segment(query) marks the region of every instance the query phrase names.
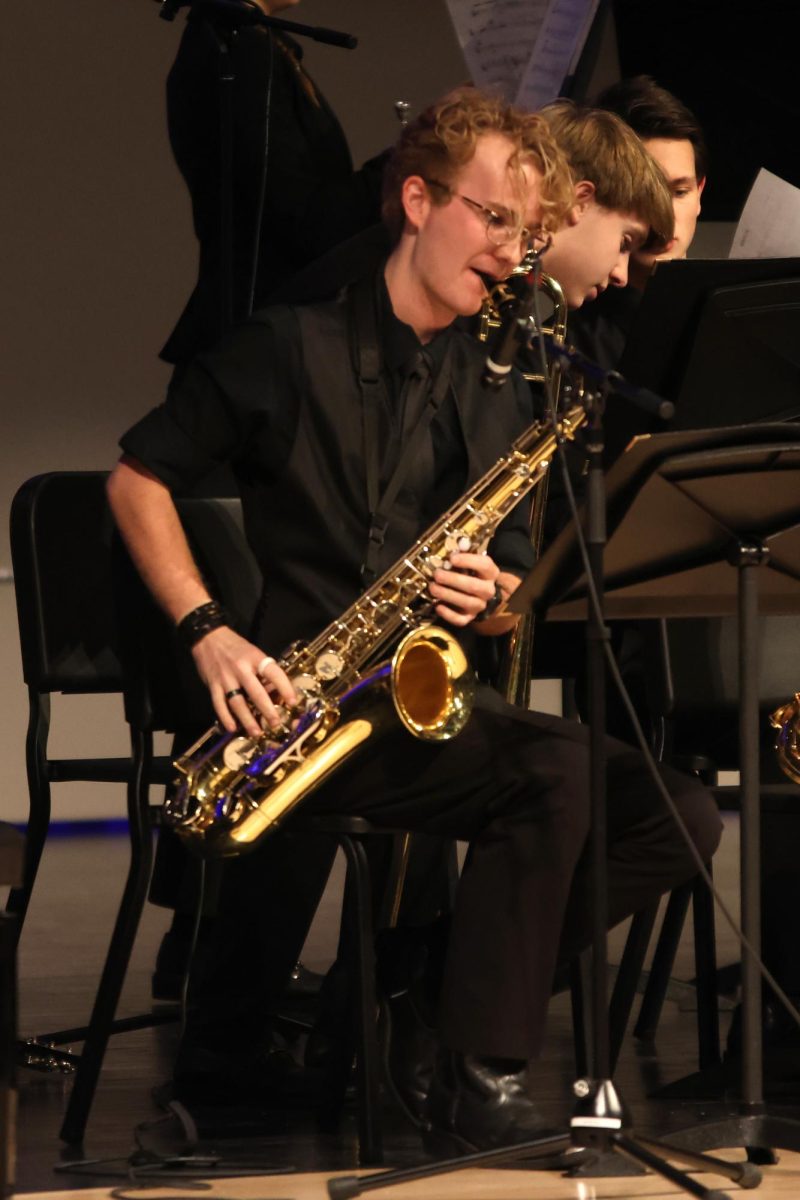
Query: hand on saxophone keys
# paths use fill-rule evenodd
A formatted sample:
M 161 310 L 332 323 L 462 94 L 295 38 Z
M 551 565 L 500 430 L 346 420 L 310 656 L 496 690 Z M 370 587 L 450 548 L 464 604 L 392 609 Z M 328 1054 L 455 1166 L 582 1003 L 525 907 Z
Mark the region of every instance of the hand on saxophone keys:
M 447 561 L 449 565 L 436 568 L 428 591 L 436 602 L 436 612 L 439 617 L 457 626 L 465 626 L 479 618 L 496 598 L 496 587 L 500 572 L 498 566 L 487 553 L 480 553 L 456 551 L 451 554 Z
M 262 720 L 270 729 L 278 729 L 286 724 L 286 708 L 293 708 L 299 701 L 291 681 L 273 657 L 265 654 L 264 650 L 244 639 L 227 625 L 207 633 L 191 650 L 199 673 L 209 689 L 216 716 L 223 728 L 230 732 L 240 729 L 249 736 L 258 738 L 263 732 Z

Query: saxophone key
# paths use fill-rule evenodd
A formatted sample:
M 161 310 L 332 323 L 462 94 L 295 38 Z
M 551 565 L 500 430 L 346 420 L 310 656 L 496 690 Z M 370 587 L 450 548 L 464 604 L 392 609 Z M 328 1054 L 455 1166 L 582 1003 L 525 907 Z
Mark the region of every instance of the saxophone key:
M 314 676 L 304 673 L 290 678 L 295 691 L 301 698 L 301 703 L 300 708 L 303 708 L 302 701 L 306 701 L 310 698 L 315 697 L 319 694 L 319 681 Z
M 222 756 L 225 767 L 233 771 L 238 771 L 247 765 L 254 755 L 256 746 L 254 739 L 243 736 L 234 738 L 225 745 Z
M 341 655 L 334 651 L 327 651 L 318 656 L 315 662 L 315 672 L 319 678 L 328 681 L 338 678 L 342 673 L 344 669 L 344 661 Z

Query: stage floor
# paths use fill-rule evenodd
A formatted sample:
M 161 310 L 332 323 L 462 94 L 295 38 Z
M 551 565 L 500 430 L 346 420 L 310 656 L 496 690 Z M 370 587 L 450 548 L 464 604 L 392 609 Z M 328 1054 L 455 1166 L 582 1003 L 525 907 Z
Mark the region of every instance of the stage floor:
M 129 1159 L 134 1152 L 172 1155 L 192 1148 L 174 1118 L 165 1117 L 153 1101 L 152 1090 L 168 1078 L 179 1027 L 173 1024 L 112 1037 L 82 1149 L 62 1145 L 58 1136 L 70 1085 L 68 1077 L 20 1070 L 17 1191 L 60 1196 L 59 1188 L 95 1197 L 130 1184 Z M 127 843 L 124 835 L 53 839 L 48 843 L 20 949 L 20 1032 L 24 1036 L 79 1024 L 87 1019 L 126 869 Z M 197 1150 L 220 1155 L 209 1197 L 324 1197 L 324 1181 L 332 1171 L 351 1171 L 358 1165 L 354 1113 L 348 1108 L 338 1131 L 322 1133 L 312 1115 L 284 1113 L 265 1121 L 244 1113 L 238 1125 L 203 1131 Z M 615 1078 L 640 1133 L 658 1136 L 734 1110 L 702 1099 L 653 1100 L 651 1092 L 694 1071 L 696 1063 L 695 1013 L 691 1010 L 691 988 L 677 986 L 665 1007 L 656 1045 L 644 1045 L 627 1036 Z M 403 1186 L 402 1194 L 417 1197 L 484 1196 L 578 1198 L 678 1194 L 669 1184 L 654 1178 L 567 1181 L 556 1175 L 504 1170 L 468 1172 Z M 560 1124 L 569 1118 L 573 1077 L 571 1017 L 568 996 L 554 997 L 546 1055 L 537 1069 L 536 1097 L 546 1118 Z M 118 1015 L 131 1015 L 148 1009 L 150 974 L 168 914 L 148 905 Z M 323 971 L 332 958 L 337 930 L 341 873 L 338 869 L 302 957 L 310 969 Z M 425 1159 L 417 1134 L 387 1099 L 384 1120 L 385 1161 L 393 1166 L 409 1166 Z M 714 872 L 729 901 L 736 893 L 738 834 L 736 819 L 729 819 Z M 779 1168 L 769 1168 L 770 1182 L 752 1196 L 800 1195 L 800 1158 L 786 1153 Z M 684 939 L 674 974 L 686 981 L 694 973 L 690 932 Z M 720 929 L 720 964 L 737 958 L 730 935 Z M 171 1197 L 192 1182 L 174 1169 Z M 242 1167 L 260 1173 L 255 1177 L 226 1180 Z M 622 934 L 612 939 L 612 957 L 618 957 Z M 294 1173 L 269 1176 L 276 1169 Z M 93 1161 L 72 1166 L 77 1158 Z
M 472 1169 L 445 1176 L 392 1186 L 375 1194 L 390 1200 L 620 1200 L 637 1197 L 658 1197 L 663 1200 L 688 1194 L 656 1176 L 571 1180 L 552 1173 L 515 1170 L 480 1170 Z M 263 1176 L 246 1179 L 234 1178 L 207 1179 L 208 1189 L 201 1194 L 209 1200 L 327 1200 L 327 1174 L 305 1173 L 288 1177 Z M 763 1184 L 745 1194 L 755 1200 L 795 1197 L 800 1193 L 800 1154 L 785 1152 L 776 1166 L 765 1168 Z M 31 1194 L 30 1200 L 59 1200 L 62 1196 L 74 1200 L 105 1200 L 113 1194 L 108 1189 L 97 1188 L 78 1192 L 45 1192 Z M 177 1180 L 175 1187 L 167 1189 L 150 1188 L 145 1195 L 152 1200 L 173 1200 L 180 1185 Z M 720 1188 L 722 1182 L 718 1176 L 696 1175 L 695 1180 L 710 1188 Z M 126 1187 L 123 1194 L 135 1197 L 143 1193 Z M 735 1195 L 739 1190 L 731 1183 L 724 1189 Z

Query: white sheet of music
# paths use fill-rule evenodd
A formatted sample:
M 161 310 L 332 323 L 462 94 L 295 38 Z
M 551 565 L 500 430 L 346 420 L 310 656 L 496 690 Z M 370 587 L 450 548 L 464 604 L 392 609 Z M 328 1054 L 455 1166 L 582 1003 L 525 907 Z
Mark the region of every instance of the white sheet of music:
M 525 109 L 535 110 L 557 97 L 567 74 L 576 64 L 600 0 L 551 0 L 547 13 L 536 38 L 533 50 L 521 78 L 514 102 Z
M 550 0 L 448 0 L 448 7 L 472 80 L 478 87 L 500 90 L 508 102 L 513 100 L 546 16 Z
M 479 87 L 500 90 L 506 99 L 528 109 L 535 109 L 558 96 L 565 77 L 578 58 L 600 0 L 447 0 L 449 12 L 474 83 Z
M 750 191 L 735 233 L 729 258 L 775 258 L 800 256 L 800 190 L 762 167 Z

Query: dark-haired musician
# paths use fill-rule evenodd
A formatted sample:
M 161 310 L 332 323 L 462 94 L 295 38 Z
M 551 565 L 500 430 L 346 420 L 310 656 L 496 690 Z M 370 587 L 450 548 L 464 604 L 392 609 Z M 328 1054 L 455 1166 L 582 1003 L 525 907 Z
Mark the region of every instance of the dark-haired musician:
M 169 617 L 184 629 L 223 727 L 258 734 L 257 713 L 271 726 L 279 719 L 276 704 L 293 701 L 293 686 L 276 659 L 288 640 L 320 631 L 360 595 L 363 564 L 380 573 L 401 557 L 418 534 L 493 464 L 532 418 L 529 389 L 515 372 L 496 396 L 481 383 L 484 354 L 453 322 L 479 311 L 487 279 L 506 276 L 531 244 L 558 227 L 574 200 L 571 177 L 544 121 L 469 88 L 450 95 L 405 129 L 388 170 L 383 211 L 396 241 L 382 269 L 326 304 L 266 309 L 193 364 L 165 401 L 122 438 L 124 456 L 110 478 L 109 496 L 117 521 L 141 573 Z M 460 1150 L 522 1140 L 546 1129 L 527 1064 L 540 1053 L 553 974 L 559 962 L 571 958 L 589 937 L 586 846 L 589 819 L 586 729 L 553 717 L 517 710 L 483 687 L 466 730 L 448 743 L 424 743 L 398 728 L 369 743 L 306 803 L 362 813 L 378 824 L 467 839 L 473 848 L 459 885 L 438 1021 L 440 1051 L 424 1116 L 431 1130 Z M 261 1081 L 249 1045 L 281 982 L 270 959 L 275 925 L 296 917 L 291 887 L 282 910 L 253 921 L 269 863 L 288 863 L 303 850 L 288 833 L 267 838 L 255 853 L 230 862 L 223 887 L 214 956 L 196 994 L 198 1006 L 181 1047 L 176 1075 L 179 1088 L 218 1088 L 220 1055 L 240 1048 L 240 1078 L 256 1097 Z M 239 637 L 214 608 L 187 546 L 169 493 L 223 459 L 231 459 L 239 481 L 249 538 L 264 569 L 265 591 L 253 642 Z M 614 923 L 693 873 L 693 862 L 634 751 L 609 742 L 610 912 Z M 518 509 L 501 525 L 486 554 L 455 552 L 429 585 L 438 619 L 470 637 L 507 629 L 514 618 L 495 611 L 532 563 L 526 515 Z M 721 830 L 713 801 L 696 782 L 667 771 L 665 777 L 702 856 L 712 855 Z M 371 516 L 399 462 L 403 476 L 381 545 L 370 551 Z M 353 359 L 364 348 L 378 352 L 378 392 L 363 396 Z M 374 401 L 374 436 L 365 436 L 364 403 Z M 412 438 L 413 460 L 403 453 Z

